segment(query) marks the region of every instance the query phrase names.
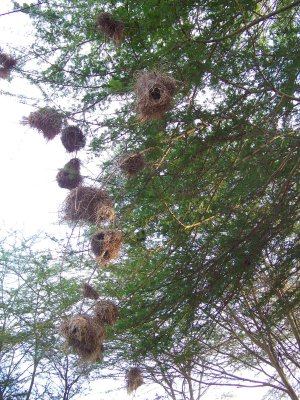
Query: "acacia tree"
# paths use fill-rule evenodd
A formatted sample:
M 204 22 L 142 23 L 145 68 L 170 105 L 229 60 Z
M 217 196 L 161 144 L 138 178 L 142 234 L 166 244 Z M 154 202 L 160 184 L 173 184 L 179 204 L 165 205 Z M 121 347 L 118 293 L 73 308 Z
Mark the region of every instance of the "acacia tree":
M 66 277 L 66 271 L 70 274 L 70 269 L 76 270 L 79 266 L 77 258 L 74 264 L 74 257 L 66 257 L 63 264 L 57 261 L 50 250 L 40 250 L 41 245 L 37 238 L 23 239 L 13 234 L 2 239 L 0 250 L 1 280 L 0 279 L 1 297 L 0 317 L 1 322 L 0 341 L 0 359 L 1 363 L 0 386 L 0 398 L 4 400 L 19 399 L 47 399 L 51 400 L 60 399 L 68 400 L 83 392 L 84 388 L 83 381 L 87 379 L 87 373 L 92 371 L 91 366 L 81 367 L 75 357 L 67 355 L 58 334 L 58 327 L 62 317 L 70 312 L 70 307 L 80 299 L 80 277 L 84 277 L 81 264 L 81 274 L 77 273 L 77 278 Z M 45 246 L 48 241 L 44 240 Z
M 69 121 L 81 124 L 91 139 L 89 147 L 96 157 L 113 148 L 113 157 L 103 165 L 103 173 L 97 178 L 108 187 L 115 199 L 118 215 L 116 223 L 126 234 L 125 258 L 105 276 L 107 293 L 120 300 L 122 318 L 117 328 L 131 345 L 124 350 L 118 341 L 114 340 L 117 358 L 143 363 L 147 354 L 159 368 L 157 354 L 169 354 L 175 343 L 184 349 L 183 342 L 191 337 L 213 348 L 218 356 L 217 371 L 210 370 L 210 376 L 216 384 L 222 376 L 229 385 L 236 378 L 229 376 L 242 365 L 251 369 L 261 357 L 272 369 L 261 384 L 272 386 L 269 379 L 275 379 L 274 388 L 295 399 L 298 384 L 293 371 L 298 362 L 292 354 L 299 332 L 294 316 L 299 305 L 297 244 L 299 200 L 297 194 L 297 171 L 299 167 L 298 117 L 299 95 L 297 36 L 299 1 L 239 1 L 226 4 L 216 1 L 207 2 L 154 0 L 146 3 L 131 1 L 53 1 L 26 8 L 36 27 L 36 41 L 32 49 L 22 49 L 23 59 L 19 61 L 19 72 L 43 88 L 46 98 L 62 108 Z M 139 71 L 156 71 L 167 74 L 176 80 L 177 91 L 171 110 L 160 120 L 143 123 L 137 120 L 133 88 Z M 96 30 L 95 16 L 107 10 L 124 23 L 124 42 L 117 46 Z M 124 152 L 144 154 L 146 161 L 146 170 L 131 178 L 124 177 L 116 170 L 116 161 Z M 195 357 L 195 365 L 210 367 L 211 363 L 197 358 L 198 346 L 196 350 L 188 352 L 182 358 Z M 33 56 L 40 65 L 34 72 L 26 64 Z M 65 106 L 62 99 L 67 96 L 72 99 L 71 105 Z M 236 347 L 240 346 L 238 360 L 233 357 Z M 272 316 L 264 317 L 266 304 Z M 252 331 L 257 324 L 265 327 L 261 330 Z M 225 345 L 230 347 L 224 354 L 220 350 Z M 285 351 L 279 350 L 280 343 L 284 343 Z M 114 108 L 104 114 L 112 103 Z

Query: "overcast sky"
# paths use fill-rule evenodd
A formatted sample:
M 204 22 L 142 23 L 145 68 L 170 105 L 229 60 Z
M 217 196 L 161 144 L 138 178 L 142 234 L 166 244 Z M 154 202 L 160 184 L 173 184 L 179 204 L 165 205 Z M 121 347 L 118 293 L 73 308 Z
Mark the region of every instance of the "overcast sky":
M 20 124 L 22 117 L 26 116 L 35 109 L 30 105 L 22 104 L 15 98 L 0 94 L 1 135 L 0 156 L 1 190 L 0 203 L 0 222 L 3 230 L 15 229 L 22 230 L 26 236 L 38 231 L 47 232 L 58 236 L 67 234 L 67 227 L 58 225 L 58 210 L 68 191 L 58 188 L 55 178 L 58 168 L 62 167 L 70 158 L 63 148 L 59 136 L 47 143 L 39 132 Z M 6 51 L 14 48 L 20 44 L 25 46 L 30 44 L 31 40 L 32 29 L 27 16 L 21 13 L 16 13 L 0 17 L 0 46 Z M 102 380 L 92 384 L 89 396 L 80 396 L 77 400 L 121 400 L 129 397 L 123 389 L 113 393 L 103 394 L 105 388 L 121 387 L 122 382 L 109 381 L 106 385 Z M 11 82 L 0 80 L 0 90 L 22 94 L 31 97 L 39 98 L 39 92 L 21 79 L 15 73 Z M 259 400 L 264 392 L 260 389 L 236 389 L 230 399 Z M 144 386 L 140 388 L 134 398 L 138 400 L 145 400 L 150 397 L 150 391 L 157 392 L 157 386 L 151 387 Z M 0 15 L 12 9 L 9 0 L 0 0 Z M 222 388 L 210 395 L 204 396 L 204 400 L 221 399 Z

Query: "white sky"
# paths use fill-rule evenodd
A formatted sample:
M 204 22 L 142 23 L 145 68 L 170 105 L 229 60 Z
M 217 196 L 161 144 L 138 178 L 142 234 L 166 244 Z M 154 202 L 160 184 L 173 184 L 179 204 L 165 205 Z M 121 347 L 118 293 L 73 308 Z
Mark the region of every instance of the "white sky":
M 64 150 L 59 137 L 47 143 L 40 133 L 20 124 L 22 117 L 27 115 L 34 110 L 31 106 L 21 104 L 14 98 L 0 95 L 1 138 L 0 153 L 1 192 L 0 201 L 0 222 L 3 229 L 18 229 L 23 231 L 25 236 L 41 231 L 57 235 L 63 235 L 67 232 L 67 228 L 58 226 L 58 210 L 68 191 L 58 188 L 55 178 L 58 168 L 62 167 L 71 157 Z M 31 28 L 27 16 L 20 12 L 0 17 L 0 46 L 5 50 L 15 46 L 29 44 Z M 115 392 L 103 394 L 103 391 L 121 387 L 124 382 L 116 381 L 96 381 L 91 384 L 90 394 L 86 396 L 79 396 L 77 400 L 119 400 L 132 398 L 139 400 L 150 398 L 152 394 L 158 392 L 162 393 L 158 385 L 142 386 L 134 396 L 128 396 L 123 388 Z M 0 80 L 0 89 L 34 97 L 38 97 L 38 92 L 31 86 L 13 74 L 14 79 L 10 82 Z M 261 399 L 265 392 L 261 389 L 235 389 L 231 395 L 231 399 L 240 399 L 244 400 Z M 205 400 L 222 399 L 222 393 L 227 392 L 226 388 L 215 390 L 202 398 Z M 0 0 L 0 14 L 12 9 L 9 0 Z

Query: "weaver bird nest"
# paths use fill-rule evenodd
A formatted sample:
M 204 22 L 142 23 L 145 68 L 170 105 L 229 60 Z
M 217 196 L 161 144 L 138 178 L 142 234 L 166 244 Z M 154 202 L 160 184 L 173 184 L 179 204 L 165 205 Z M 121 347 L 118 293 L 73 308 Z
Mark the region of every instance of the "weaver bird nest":
M 27 117 L 23 118 L 23 123 L 42 132 L 44 136 L 47 140 L 52 140 L 60 132 L 62 127 L 63 121 L 62 115 L 56 110 L 52 108 L 47 107 L 39 109 L 38 111 L 33 112 Z
M 63 322 L 60 327 L 60 331 L 63 337 L 65 338 L 67 346 L 72 348 L 80 357 L 82 361 L 92 363 L 102 359 L 103 346 L 102 344 L 105 337 L 105 331 L 103 325 L 100 324 L 99 321 L 87 315 L 76 315 Z
M 96 26 L 98 31 L 111 39 L 118 45 L 123 41 L 124 30 L 124 26 L 123 22 L 117 20 L 109 13 L 105 12 L 100 14 L 96 17 Z
M 100 300 L 95 304 L 94 309 L 95 318 L 102 324 L 114 325 L 116 323 L 118 316 L 118 308 L 115 303 L 109 300 Z
M 122 243 L 122 233 L 119 231 L 107 230 L 109 231 L 101 231 L 94 234 L 91 240 L 91 249 L 100 264 L 102 263 L 105 265 L 114 259 L 116 259 L 119 255 Z
M 143 154 L 139 153 L 135 153 L 137 154 L 129 154 L 121 156 L 118 163 L 120 168 L 123 172 L 129 176 L 133 176 L 139 173 L 145 166 L 145 162 Z
M 128 394 L 129 394 L 136 390 L 137 388 L 143 384 L 143 379 L 141 371 L 138 367 L 132 367 L 134 368 L 130 368 L 126 373 L 126 378 L 127 390 Z
M 71 191 L 65 200 L 63 207 L 63 218 L 65 221 L 76 222 L 83 222 L 97 224 L 113 219 L 114 213 L 113 204 L 106 190 L 83 186 L 79 186 Z
M 87 283 L 86 282 L 83 286 L 83 297 L 91 299 L 96 300 L 99 298 L 99 295 L 96 289 L 95 289 L 90 285 Z
M 17 62 L 13 57 L 8 55 L 1 50 L 1 47 L 0 49 L 0 78 L 5 79 L 7 79 L 9 76 L 11 71 L 15 66 Z
M 67 151 L 68 152 L 72 152 L 77 151 L 81 149 L 85 146 L 86 140 L 84 135 L 80 128 L 76 126 L 68 126 L 62 130 L 61 139 L 63 145 Z
M 69 190 L 76 188 L 82 181 L 82 177 L 80 174 L 80 162 L 77 158 L 73 158 L 67 163 L 65 165 L 57 174 L 56 178 L 58 185 L 62 188 L 71 189 Z
M 165 112 L 169 109 L 176 90 L 175 80 L 174 79 L 156 72 L 147 72 L 139 75 L 135 85 L 136 101 L 136 105 L 138 116 L 141 121 L 160 119 L 164 116 Z

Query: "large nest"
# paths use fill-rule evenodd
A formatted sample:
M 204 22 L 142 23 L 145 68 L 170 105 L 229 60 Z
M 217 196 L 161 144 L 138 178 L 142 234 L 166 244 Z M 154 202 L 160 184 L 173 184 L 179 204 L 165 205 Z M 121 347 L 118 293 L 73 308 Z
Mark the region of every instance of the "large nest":
M 165 75 L 163 75 L 157 72 L 147 72 L 139 75 L 135 85 L 136 100 L 137 106 L 137 110 L 140 120 L 143 121 L 157 119 L 161 119 L 170 107 L 171 102 L 176 90 L 175 80 Z
M 81 149 L 85 146 L 86 140 L 84 135 L 80 128 L 76 126 L 68 126 L 62 130 L 61 139 L 63 145 L 67 151 L 68 152 L 72 152 L 77 151 Z
M 63 219 L 67 221 L 76 222 L 83 222 L 95 224 L 111 220 L 114 216 L 114 211 L 112 201 L 105 190 L 84 186 L 80 186 L 70 191 L 65 201 L 63 208 Z
M 130 368 L 126 373 L 126 377 L 127 389 L 128 394 L 132 393 L 134 391 L 140 386 L 143 384 L 143 379 L 141 371 L 138 367 L 132 367 L 134 368 Z
M 91 249 L 97 258 L 99 263 L 108 264 L 112 260 L 118 257 L 121 248 L 122 242 L 122 233 L 119 231 L 107 230 L 109 231 L 101 231 L 94 234 L 91 241 Z
M 90 285 L 87 283 L 86 282 L 83 286 L 83 296 L 90 299 L 97 300 L 99 298 L 99 294 L 96 289 L 95 289 Z
M 83 362 L 95 362 L 101 359 L 103 347 L 102 343 L 105 337 L 105 330 L 98 320 L 87 315 L 76 315 L 63 322 L 61 325 L 60 330 L 66 341 L 66 345 L 72 348 L 80 357 Z
M 100 300 L 95 304 L 94 311 L 95 317 L 99 322 L 100 324 L 104 324 L 113 325 L 116 323 L 118 316 L 118 308 L 115 303 L 109 300 Z
M 65 165 L 62 169 L 60 169 L 56 177 L 58 184 L 61 188 L 72 189 L 76 188 L 82 181 L 82 177 L 80 174 L 80 162 L 77 158 L 73 158 L 67 163 Z
M 105 12 L 100 14 L 96 17 L 96 26 L 98 31 L 102 33 L 106 36 L 110 38 L 118 45 L 123 41 L 124 29 L 124 23 L 113 18 L 113 16 L 109 13 Z
M 40 109 L 37 111 L 30 113 L 29 117 L 25 117 L 23 120 L 23 124 L 27 124 L 31 127 L 41 131 L 46 139 L 49 140 L 53 139 L 60 131 L 62 127 L 63 121 L 62 115 L 58 111 L 54 109 L 49 107 L 45 107 Z
M 129 176 L 131 176 L 135 175 L 142 170 L 145 166 L 145 162 L 143 154 L 139 153 L 135 153 L 137 154 L 128 154 L 121 156 L 118 163 L 121 170 Z
M 15 66 L 17 62 L 13 57 L 6 54 L 2 52 L 1 47 L 0 50 L 0 66 L 1 64 L 0 71 L 0 78 L 5 79 L 7 79 L 9 76 L 11 71 Z

